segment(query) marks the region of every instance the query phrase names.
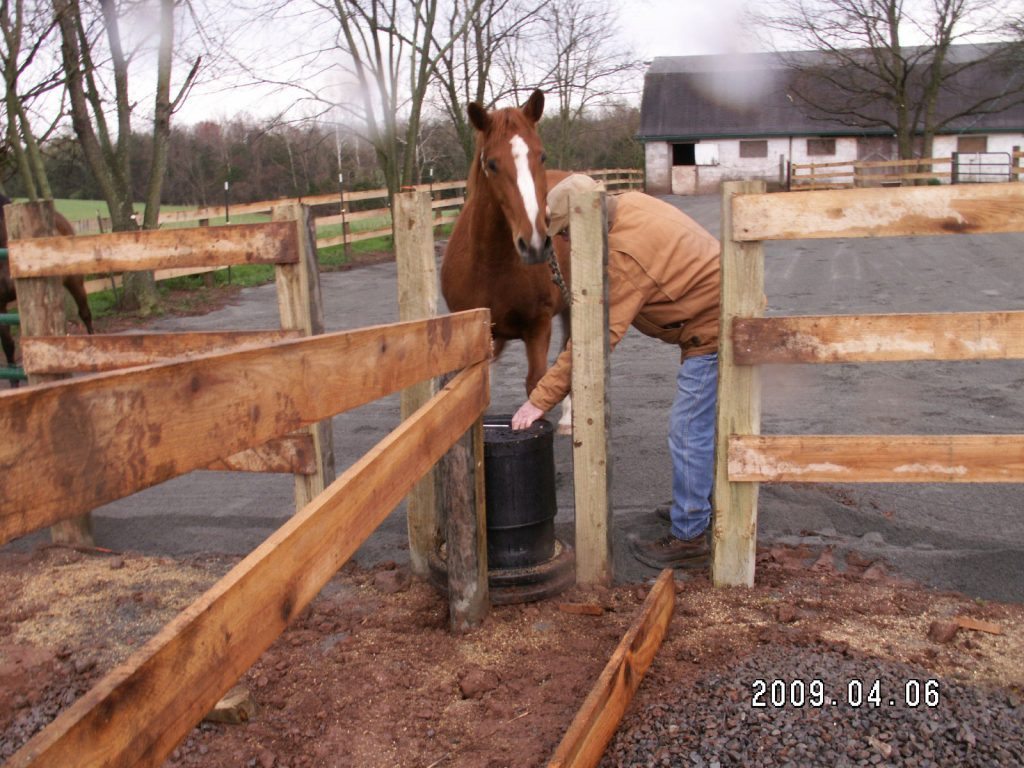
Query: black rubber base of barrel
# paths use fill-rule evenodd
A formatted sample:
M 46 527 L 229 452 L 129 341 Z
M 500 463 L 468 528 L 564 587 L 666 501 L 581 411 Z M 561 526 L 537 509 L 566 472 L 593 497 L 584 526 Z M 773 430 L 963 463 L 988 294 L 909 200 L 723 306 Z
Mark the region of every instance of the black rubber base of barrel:
M 575 583 L 574 551 L 572 547 L 556 539 L 552 558 L 533 566 L 514 568 L 490 569 L 488 573 L 488 586 L 491 605 L 503 605 L 530 602 L 548 598 L 563 591 Z M 430 581 L 442 594 L 447 596 L 447 569 L 445 544 L 429 557 Z

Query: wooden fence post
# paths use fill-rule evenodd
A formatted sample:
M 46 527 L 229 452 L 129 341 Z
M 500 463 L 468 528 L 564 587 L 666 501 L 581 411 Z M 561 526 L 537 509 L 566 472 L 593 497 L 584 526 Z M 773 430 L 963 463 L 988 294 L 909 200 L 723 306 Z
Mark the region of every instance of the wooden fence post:
M 735 317 L 762 317 L 765 305 L 763 244 L 759 242 L 742 243 L 733 240 L 732 198 L 737 195 L 765 193 L 765 185 L 763 181 L 725 182 L 722 188 L 722 219 L 721 290 L 719 356 L 719 374 L 716 435 L 716 462 L 714 492 L 714 523 L 712 577 L 715 586 L 753 586 L 756 552 L 758 483 L 730 483 L 728 477 L 728 443 L 730 434 L 760 434 L 760 394 L 759 369 L 755 366 L 738 366 L 733 361 L 732 322 Z
M 58 277 L 16 278 L 15 287 L 17 294 L 21 336 L 67 336 L 65 300 L 62 280 Z M 9 239 L 14 240 L 56 235 L 54 206 L 52 200 L 8 205 L 6 216 Z M 57 523 L 50 528 L 52 542 L 95 547 L 90 514 L 86 514 Z M 70 378 L 69 374 L 31 374 L 27 375 L 29 385 Z
M 398 278 L 399 321 L 405 321 L 437 317 L 438 299 L 437 265 L 434 248 L 431 199 L 428 191 L 416 190 L 396 193 L 393 203 L 393 229 Z M 416 575 L 425 576 L 429 573 L 429 556 L 439 546 L 441 531 L 437 509 L 436 472 L 431 472 L 421 480 L 407 498 L 407 520 L 411 569 Z M 405 389 L 401 395 L 401 418 L 407 419 L 437 392 L 437 383 L 431 379 Z
M 572 310 L 571 315 L 572 359 L 573 469 L 575 492 L 575 550 L 577 583 L 611 585 L 613 578 L 612 533 L 610 507 L 610 477 L 609 418 L 607 396 L 609 377 L 608 354 L 607 260 L 608 255 L 605 193 L 600 191 L 572 197 L 570 204 L 570 227 L 572 234 Z
M 297 203 L 290 203 L 272 208 L 272 221 L 294 221 L 298 229 L 299 257 L 298 263 L 275 266 L 278 303 L 282 329 L 302 331 L 307 337 L 324 333 L 323 306 L 318 269 L 314 223 L 308 207 Z M 313 442 L 315 474 L 295 474 L 295 499 L 296 511 L 301 510 L 327 487 L 335 478 L 335 460 L 333 446 L 332 419 L 327 419 L 298 431 L 310 433 Z
M 444 456 L 438 466 L 440 494 L 445 524 L 446 556 L 450 629 L 457 634 L 480 625 L 488 613 L 490 605 L 489 597 L 484 469 L 484 449 L 483 422 L 481 418 Z

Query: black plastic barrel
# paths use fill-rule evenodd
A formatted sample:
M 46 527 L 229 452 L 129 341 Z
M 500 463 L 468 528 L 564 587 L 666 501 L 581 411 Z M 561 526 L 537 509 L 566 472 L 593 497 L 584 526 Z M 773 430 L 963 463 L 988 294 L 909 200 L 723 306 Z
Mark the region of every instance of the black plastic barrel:
M 554 520 L 557 510 L 553 445 L 554 428 L 548 420 L 540 419 L 526 430 L 512 431 L 510 416 L 484 417 L 484 455 L 488 556 L 488 569 L 522 568 L 538 565 L 552 558 L 555 549 Z

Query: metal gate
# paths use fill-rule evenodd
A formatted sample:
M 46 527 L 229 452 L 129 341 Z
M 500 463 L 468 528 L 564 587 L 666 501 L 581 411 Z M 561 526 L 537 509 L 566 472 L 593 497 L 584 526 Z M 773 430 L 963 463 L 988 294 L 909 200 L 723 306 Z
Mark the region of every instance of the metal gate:
M 968 153 L 953 152 L 951 166 L 952 175 L 951 184 L 966 183 L 1004 182 L 1013 180 L 1010 152 L 990 152 Z

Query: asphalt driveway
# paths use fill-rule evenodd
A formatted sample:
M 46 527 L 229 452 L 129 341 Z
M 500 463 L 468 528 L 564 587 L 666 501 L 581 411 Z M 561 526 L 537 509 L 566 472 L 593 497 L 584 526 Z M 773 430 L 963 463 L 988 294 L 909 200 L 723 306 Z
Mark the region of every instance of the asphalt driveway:
M 932 585 L 990 599 L 1024 602 L 1024 485 L 788 485 L 762 485 L 759 508 L 759 541 L 825 545 L 884 559 L 897 573 Z M 1024 307 L 1024 234 L 871 240 L 836 240 L 771 243 L 766 248 L 766 287 L 769 314 L 787 314 L 1013 310 Z M 1024 432 L 1024 363 L 990 362 L 807 365 L 770 367 L 763 372 L 763 433 L 961 434 Z M 203 551 L 247 553 L 287 518 L 293 506 L 292 477 L 219 472 L 196 472 L 95 510 L 94 525 L 99 546 L 172 555 Z M 611 426 L 616 580 L 632 581 L 654 573 L 628 556 L 627 537 L 661 530 L 652 510 L 670 500 L 670 469 L 666 444 L 666 419 L 673 392 L 677 357 L 673 349 L 631 330 L 611 358 Z M 328 331 L 398 320 L 396 275 L 394 262 L 321 275 Z M 337 470 L 342 471 L 398 424 L 398 397 L 393 396 L 334 418 Z M 156 330 L 214 330 L 276 327 L 277 311 L 273 285 L 244 289 L 237 304 L 201 317 L 165 319 L 154 324 Z M 493 369 L 491 414 L 511 413 L 522 400 L 525 362 L 522 344 L 512 343 Z M 359 561 L 407 560 L 404 508 L 400 506 L 357 554 Z M 568 438 L 556 438 L 558 536 L 571 541 L 573 521 L 571 455 Z M 717 196 L 667 198 L 718 235 L 721 204 Z M 43 533 L 8 545 L 30 547 Z

